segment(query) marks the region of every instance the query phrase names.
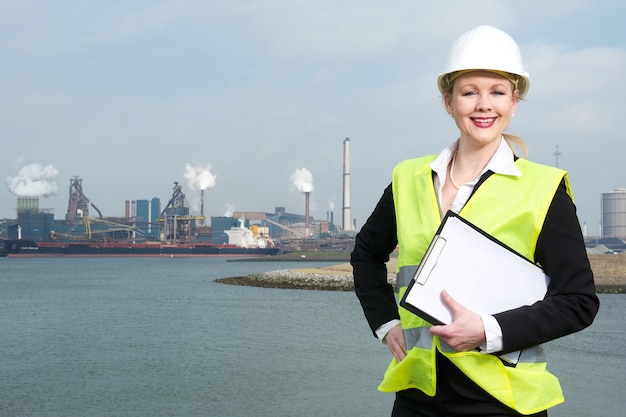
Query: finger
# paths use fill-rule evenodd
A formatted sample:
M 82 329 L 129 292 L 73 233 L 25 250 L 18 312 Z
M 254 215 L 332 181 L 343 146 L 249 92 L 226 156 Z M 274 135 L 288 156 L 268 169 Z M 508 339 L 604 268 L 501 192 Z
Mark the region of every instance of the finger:
M 390 331 L 386 338 L 387 345 L 394 358 L 399 362 L 406 357 L 406 349 L 404 343 L 404 339 L 401 332 L 394 331 Z
M 435 326 L 431 326 L 429 330 L 432 335 L 439 336 L 443 336 L 447 334 L 446 329 L 447 331 L 447 325 L 433 325 Z
M 406 356 L 406 352 L 403 345 L 398 344 L 393 345 L 395 346 L 390 347 L 392 354 L 396 360 L 397 362 L 401 362 Z

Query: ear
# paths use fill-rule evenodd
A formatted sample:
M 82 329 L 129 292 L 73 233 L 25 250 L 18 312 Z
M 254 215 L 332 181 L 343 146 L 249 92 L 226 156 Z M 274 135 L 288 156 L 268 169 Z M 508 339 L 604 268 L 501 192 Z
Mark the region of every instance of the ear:
M 451 95 L 448 91 L 448 93 L 444 93 L 443 98 L 445 108 L 448 114 L 452 114 L 453 112 L 453 108 L 451 102 Z
M 515 113 L 517 108 L 517 106 L 520 100 L 519 93 L 519 89 L 518 91 L 517 89 L 513 91 L 512 107 L 511 109 L 512 113 Z

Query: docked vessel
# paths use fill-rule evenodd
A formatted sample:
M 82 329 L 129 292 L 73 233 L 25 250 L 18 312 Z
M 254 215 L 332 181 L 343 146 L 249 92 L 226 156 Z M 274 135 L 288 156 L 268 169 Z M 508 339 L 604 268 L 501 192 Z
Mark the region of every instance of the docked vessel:
M 193 256 L 264 256 L 275 255 L 280 252 L 280 248 L 276 247 L 270 238 L 260 236 L 257 232 L 244 226 L 246 219 L 240 218 L 237 225 L 226 231 L 228 238 L 228 243 L 220 244 L 204 242 L 135 242 L 131 241 L 117 242 L 74 240 L 64 240 L 56 239 L 37 241 L 26 239 L 0 239 L 0 256 L 16 257 L 63 256 L 98 256 L 107 257 L 142 256 L 174 256 L 178 257 Z
M 4 253 L 9 257 L 31 257 L 90 256 L 113 257 L 139 256 L 154 257 L 164 256 L 171 257 L 212 256 L 266 256 L 279 254 L 280 249 L 275 247 L 243 247 L 231 244 L 194 243 L 187 244 L 147 243 L 107 243 L 85 242 L 67 242 L 49 241 L 35 242 L 31 240 L 16 240 L 7 239 L 2 241 L 4 246 L 0 245 L 0 253 Z

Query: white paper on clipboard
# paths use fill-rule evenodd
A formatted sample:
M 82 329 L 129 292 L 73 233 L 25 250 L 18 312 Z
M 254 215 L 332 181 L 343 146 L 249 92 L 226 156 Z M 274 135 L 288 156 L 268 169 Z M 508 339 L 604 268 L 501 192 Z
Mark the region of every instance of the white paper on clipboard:
M 494 314 L 534 303 L 543 299 L 546 294 L 549 278 L 542 270 L 527 259 L 487 234 L 453 212 L 449 211 L 446 215 L 401 301 L 400 305 L 433 324 L 450 324 L 453 318 L 450 311 L 441 300 L 441 291 L 445 289 L 455 300 L 468 309 L 480 314 Z M 516 364 L 519 359 L 520 351 L 498 356 L 508 363 Z
M 468 309 L 480 314 L 493 314 L 532 304 L 544 298 L 550 278 L 537 266 L 522 256 L 452 212 L 448 212 L 421 263 L 401 301 L 401 305 L 416 314 L 434 324 L 449 324 L 452 320 L 452 314 L 441 300 L 440 294 L 444 289 L 458 302 Z

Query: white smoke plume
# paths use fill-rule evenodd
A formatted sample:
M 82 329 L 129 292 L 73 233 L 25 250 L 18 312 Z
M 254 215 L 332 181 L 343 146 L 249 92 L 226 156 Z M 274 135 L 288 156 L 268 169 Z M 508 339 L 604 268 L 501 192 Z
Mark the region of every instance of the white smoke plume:
M 184 177 L 187 179 L 188 185 L 192 190 L 204 190 L 212 188 L 216 185 L 216 175 L 211 174 L 211 166 L 209 165 L 203 166 L 196 162 L 190 163 L 186 163 Z
M 331 200 L 329 200 L 328 203 L 329 209 L 330 211 L 334 211 L 334 210 L 336 206 L 335 202 Z
M 51 165 L 43 166 L 38 163 L 32 163 L 21 168 L 16 176 L 6 178 L 7 185 L 11 192 L 20 197 L 48 197 L 56 194 L 58 190 L 57 185 L 54 179 L 59 173 L 58 169 Z
M 227 217 L 232 217 L 235 209 L 234 205 L 229 204 L 225 204 L 225 211 L 224 216 Z
M 307 169 L 303 167 L 304 168 L 298 169 L 293 173 L 291 177 L 292 183 L 296 190 L 304 193 L 313 191 L 313 177 L 311 172 Z

